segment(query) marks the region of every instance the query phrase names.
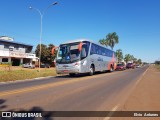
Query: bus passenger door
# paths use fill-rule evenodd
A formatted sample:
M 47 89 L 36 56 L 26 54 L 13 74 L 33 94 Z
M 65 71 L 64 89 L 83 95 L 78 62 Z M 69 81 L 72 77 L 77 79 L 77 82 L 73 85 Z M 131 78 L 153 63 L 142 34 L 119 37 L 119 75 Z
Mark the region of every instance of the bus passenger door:
M 87 67 L 88 69 L 87 58 L 88 52 L 88 48 L 86 44 L 84 44 L 82 45 L 81 56 L 81 71 L 83 72 L 87 72 L 88 71 Z

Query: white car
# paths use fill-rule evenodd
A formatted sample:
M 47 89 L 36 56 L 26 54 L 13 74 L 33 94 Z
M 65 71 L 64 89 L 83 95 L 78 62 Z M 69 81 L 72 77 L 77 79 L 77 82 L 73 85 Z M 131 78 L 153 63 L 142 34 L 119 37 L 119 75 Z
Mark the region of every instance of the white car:
M 140 65 L 136 65 L 136 68 L 140 68 L 141 66 Z
M 34 67 L 36 66 L 31 63 L 26 63 L 21 66 L 24 68 L 36 68 Z

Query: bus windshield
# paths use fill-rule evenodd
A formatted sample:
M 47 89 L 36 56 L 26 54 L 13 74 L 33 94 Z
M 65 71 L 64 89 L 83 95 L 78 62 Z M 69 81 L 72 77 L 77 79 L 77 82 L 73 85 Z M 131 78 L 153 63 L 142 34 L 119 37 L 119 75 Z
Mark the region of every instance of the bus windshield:
M 57 56 L 57 63 L 70 63 L 75 62 L 80 60 L 80 52 L 78 48 L 79 44 L 80 43 L 74 43 L 70 44 L 66 44 L 60 45 Z

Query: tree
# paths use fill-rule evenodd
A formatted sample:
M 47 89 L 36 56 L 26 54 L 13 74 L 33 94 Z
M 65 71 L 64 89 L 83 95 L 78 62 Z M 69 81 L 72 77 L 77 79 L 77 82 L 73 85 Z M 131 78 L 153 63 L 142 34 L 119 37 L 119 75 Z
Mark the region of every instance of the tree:
M 118 49 L 116 52 L 116 56 L 118 60 L 118 63 L 122 61 L 123 57 L 123 54 L 121 49 Z
M 46 58 L 46 56 L 48 55 L 47 51 L 48 53 L 47 48 L 47 46 L 43 44 L 41 44 L 41 58 L 41 62 L 44 62 Z M 38 44 L 35 51 L 37 57 L 39 57 L 40 55 L 40 45 Z
M 130 55 L 130 60 L 133 61 L 134 60 L 134 56 L 132 55 Z
M 131 55 L 130 54 L 126 54 L 124 58 L 125 62 L 128 63 L 128 61 L 132 60 L 131 59 Z
M 110 46 L 112 50 L 113 50 L 113 49 L 116 43 L 117 45 L 119 42 L 119 38 L 116 32 L 112 32 L 114 33 L 109 33 L 106 37 L 106 39 L 103 39 L 99 40 L 99 43 L 106 46 Z
M 160 65 L 160 61 L 156 60 L 158 61 L 155 61 L 155 64 Z
M 119 38 L 116 32 L 112 32 L 114 33 L 109 33 L 106 37 L 106 41 L 107 39 L 108 44 L 111 48 L 113 51 L 113 49 L 116 43 L 117 45 L 119 42 Z
M 138 59 L 137 62 L 138 64 L 142 64 L 142 60 L 140 59 Z
M 108 41 L 105 39 L 101 39 L 100 38 L 99 43 L 106 46 L 107 48 L 108 44 Z
M 56 51 L 54 55 L 53 56 L 51 52 L 53 47 L 56 47 L 52 44 L 49 44 L 47 50 L 48 48 L 49 53 L 48 60 L 49 63 L 52 63 L 54 60 L 56 56 Z
M 52 55 L 51 51 L 54 46 L 53 44 L 49 44 L 48 46 L 43 44 L 41 44 L 41 62 L 44 63 L 52 63 L 55 57 L 55 55 Z M 35 51 L 37 57 L 39 57 L 40 53 L 40 45 L 38 44 Z
M 134 61 L 132 62 L 137 64 L 138 63 L 137 58 L 134 57 L 132 60 Z

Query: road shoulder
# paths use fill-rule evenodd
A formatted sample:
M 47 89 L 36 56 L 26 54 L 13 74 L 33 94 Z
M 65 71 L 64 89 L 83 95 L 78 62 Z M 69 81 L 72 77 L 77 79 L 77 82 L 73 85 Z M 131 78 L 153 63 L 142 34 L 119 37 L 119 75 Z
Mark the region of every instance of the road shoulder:
M 122 110 L 127 111 L 156 111 L 160 110 L 160 103 L 159 105 L 160 97 L 159 95 L 160 91 L 160 71 L 158 74 L 154 66 L 150 66 L 148 70 L 147 70 L 145 74 L 139 82 L 136 87 L 131 94 L 125 103 L 122 109 Z

